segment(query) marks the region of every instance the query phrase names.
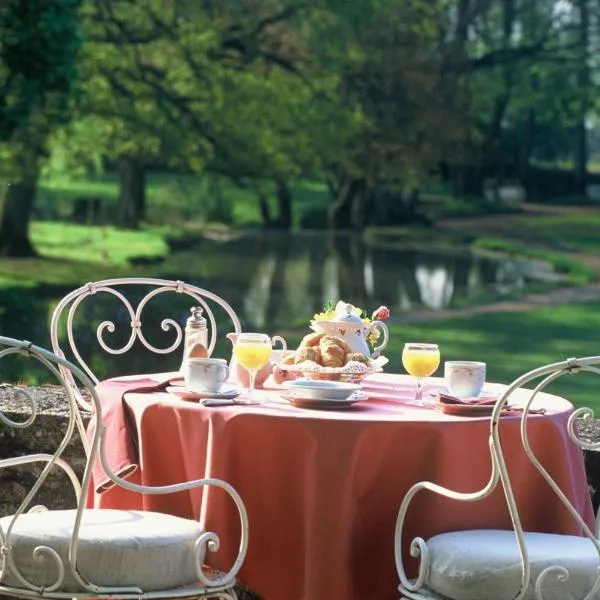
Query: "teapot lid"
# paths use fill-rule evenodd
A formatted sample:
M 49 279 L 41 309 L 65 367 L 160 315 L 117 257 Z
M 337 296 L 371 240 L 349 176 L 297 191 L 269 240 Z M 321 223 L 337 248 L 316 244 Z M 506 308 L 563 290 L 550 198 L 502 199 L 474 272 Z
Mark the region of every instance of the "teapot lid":
M 354 308 L 352 304 L 347 303 L 341 306 L 340 306 L 337 312 L 335 320 L 337 322 L 343 322 L 349 324 L 357 324 L 362 325 L 363 321 L 360 317 L 352 313 L 353 308 Z

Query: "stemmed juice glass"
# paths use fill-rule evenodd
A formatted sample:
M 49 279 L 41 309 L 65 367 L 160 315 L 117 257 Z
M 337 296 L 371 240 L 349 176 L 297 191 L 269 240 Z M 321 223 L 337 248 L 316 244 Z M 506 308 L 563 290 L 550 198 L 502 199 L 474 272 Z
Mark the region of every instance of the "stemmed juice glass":
M 238 401 L 248 404 L 257 404 L 260 402 L 254 398 L 254 394 L 255 378 L 258 371 L 269 362 L 272 352 L 272 343 L 271 339 L 268 335 L 260 333 L 239 333 L 234 346 L 234 353 L 240 365 L 248 371 L 249 375 L 248 393 L 246 397 Z
M 403 350 L 402 357 L 402 362 L 404 367 L 408 373 L 416 378 L 417 384 L 415 402 L 420 405 L 428 405 L 429 403 L 423 401 L 423 392 L 422 383 L 423 379 L 432 375 L 438 367 L 440 362 L 440 354 L 438 344 L 416 343 L 406 343 Z

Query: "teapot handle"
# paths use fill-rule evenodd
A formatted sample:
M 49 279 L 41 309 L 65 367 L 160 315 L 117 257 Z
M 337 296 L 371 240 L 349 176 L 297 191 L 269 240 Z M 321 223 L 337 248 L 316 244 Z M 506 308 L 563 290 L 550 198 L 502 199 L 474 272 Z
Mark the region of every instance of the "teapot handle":
M 378 357 L 387 345 L 389 340 L 389 331 L 387 326 L 384 322 L 380 321 L 373 321 L 369 326 L 366 331 L 366 338 L 374 330 L 379 329 L 382 334 L 383 338 L 382 342 L 377 346 L 374 347 L 370 358 L 374 359 Z

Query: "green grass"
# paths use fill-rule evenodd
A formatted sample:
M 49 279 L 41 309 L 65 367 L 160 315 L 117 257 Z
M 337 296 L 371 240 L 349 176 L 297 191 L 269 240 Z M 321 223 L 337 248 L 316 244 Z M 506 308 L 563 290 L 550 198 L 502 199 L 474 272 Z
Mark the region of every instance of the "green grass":
M 235 226 L 253 226 L 261 224 L 257 195 L 253 190 L 236 187 L 228 181 L 191 174 L 152 172 L 147 175 L 147 185 L 146 189 L 149 221 L 156 223 L 169 222 L 176 226 L 183 220 L 213 221 L 220 220 Z M 66 219 L 71 215 L 73 202 L 78 198 L 101 198 L 110 206 L 117 203 L 118 183 L 115 173 L 106 173 L 80 180 L 57 180 L 43 179 L 40 184 L 36 201 L 36 212 L 43 219 L 56 218 Z M 294 225 L 298 226 L 305 216 L 314 220 L 316 216 L 323 224 L 330 199 L 326 185 L 318 182 L 302 181 L 290 184 L 294 205 Z M 275 210 L 275 190 L 273 185 L 265 184 L 271 209 Z
M 163 257 L 167 255 L 168 248 L 163 238 L 159 235 L 150 231 L 134 231 L 124 230 L 113 227 L 89 227 L 72 224 L 49 222 L 34 222 L 31 227 L 31 236 L 36 249 L 41 256 L 52 258 L 63 258 L 68 257 L 71 261 L 121 266 L 127 266 L 132 258 L 143 256 L 147 258 Z
M 596 210 L 590 209 L 583 213 L 553 215 L 535 214 L 529 214 L 509 215 L 503 218 L 495 219 L 493 223 L 478 224 L 475 220 L 472 225 L 465 223 L 463 233 L 502 238 L 508 240 L 519 241 L 528 245 L 534 245 L 553 248 L 557 250 L 591 252 L 600 250 L 600 237 L 597 233 L 600 229 L 600 207 Z
M 518 234 L 529 239 L 532 243 L 539 242 L 550 243 L 564 249 L 582 251 L 595 251 L 600 250 L 600 237 L 597 233 L 600 229 L 600 209 L 592 211 L 581 214 L 542 216 L 544 215 L 523 217 L 518 220 Z
M 148 258 L 165 257 L 168 253 L 168 248 L 161 233 L 156 231 L 136 231 L 122 230 L 112 227 L 92 227 L 54 222 L 34 222 L 31 226 L 31 236 L 33 244 L 40 256 L 35 258 L 19 259 L 0 259 L 0 287 L 33 287 L 37 285 L 56 285 L 60 286 L 79 285 L 83 282 L 93 279 L 131 275 L 130 260 L 140 257 Z M 136 265 L 136 273 L 142 274 L 144 267 Z
M 532 248 L 522 243 L 496 238 L 478 238 L 473 242 L 472 247 L 476 250 L 487 250 L 495 252 L 499 252 L 505 255 L 546 261 L 552 265 L 554 271 L 566 275 L 570 284 L 582 284 L 589 283 L 597 279 L 596 272 L 590 267 L 584 264 L 579 260 L 564 253 L 538 248 Z

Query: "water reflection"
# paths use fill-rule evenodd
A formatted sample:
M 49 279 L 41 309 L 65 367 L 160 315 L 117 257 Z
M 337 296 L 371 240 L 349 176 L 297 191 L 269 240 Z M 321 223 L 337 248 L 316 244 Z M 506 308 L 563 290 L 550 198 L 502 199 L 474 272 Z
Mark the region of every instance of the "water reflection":
M 544 264 L 509 260 L 498 261 L 466 252 L 404 249 L 392 250 L 366 246 L 351 236 L 328 237 L 322 234 L 284 235 L 251 236 L 229 241 L 202 240 L 196 247 L 174 254 L 152 275 L 185 280 L 215 292 L 227 299 L 237 312 L 246 330 L 263 330 L 273 333 L 288 327 L 307 324 L 313 313 L 321 310 L 325 302 L 342 298 L 370 311 L 385 303 L 395 314 L 423 308 L 438 310 L 458 304 L 476 303 L 524 290 L 533 281 L 551 278 L 552 274 Z M 50 312 L 57 300 L 35 301 L 30 293 L 11 293 L 0 295 L 0 333 L 49 345 L 48 325 Z M 94 371 L 101 377 L 126 372 L 160 369 L 165 359 L 135 351 L 127 361 L 91 351 Z M 123 307 L 90 306 L 82 311 L 78 326 L 79 344 L 97 348 L 95 333 L 98 322 L 107 318 L 125 322 L 130 319 Z M 172 316 L 183 324 L 190 308 L 173 301 L 161 308 L 161 317 Z M 230 350 L 225 344 L 220 350 L 225 356 Z
M 211 283 L 236 306 L 246 327 L 261 329 L 273 329 L 306 320 L 329 300 L 346 299 L 369 309 L 386 303 L 395 313 L 423 308 L 437 310 L 468 302 L 476 303 L 520 291 L 533 281 L 547 279 L 552 276 L 545 265 L 513 260 L 498 261 L 466 252 L 440 252 L 409 249 L 397 250 L 369 248 L 351 237 L 327 238 L 315 235 L 279 236 L 273 235 L 259 240 L 243 239 L 228 243 L 214 244 L 209 253 L 220 256 L 220 269 L 209 274 L 202 268 L 200 274 L 191 267 L 184 275 L 194 282 L 207 276 Z M 235 284 L 223 266 L 235 264 L 240 277 Z M 209 248 L 205 242 L 202 248 L 203 257 Z

